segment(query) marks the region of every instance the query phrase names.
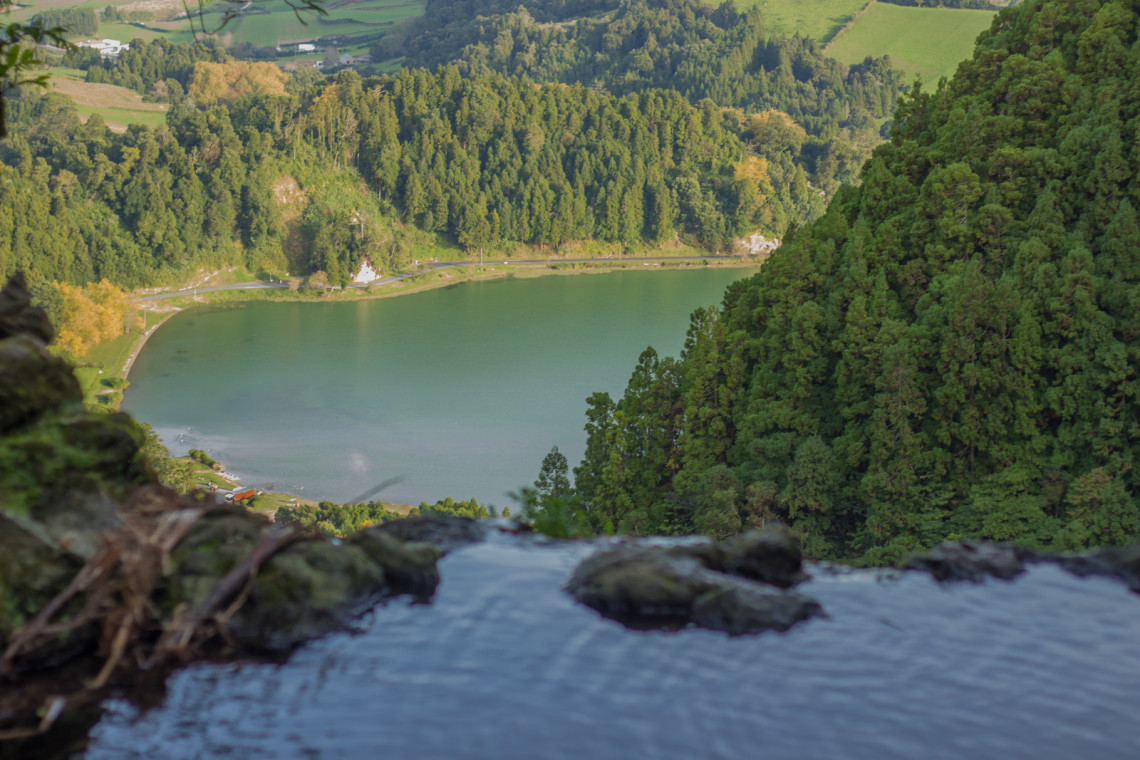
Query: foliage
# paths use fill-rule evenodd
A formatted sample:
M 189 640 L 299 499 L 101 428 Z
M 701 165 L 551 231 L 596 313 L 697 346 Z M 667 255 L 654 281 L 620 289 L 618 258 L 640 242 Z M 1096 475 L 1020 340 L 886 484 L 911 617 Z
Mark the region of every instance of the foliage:
M 391 504 L 375 501 L 364 504 L 340 505 L 330 501 L 321 501 L 318 505 L 302 504 L 278 508 L 274 521 L 286 524 L 293 524 L 314 529 L 328 536 L 346 536 L 373 525 L 417 515 L 440 515 L 469 517 L 478 519 L 494 516 L 493 512 L 473 499 L 466 502 L 457 502 L 449 497 L 432 504 L 424 502 L 404 515 L 391 510 Z
M 537 531 L 552 538 L 566 539 L 586 536 L 591 533 L 585 514 L 580 503 L 573 494 L 543 497 L 537 490 L 525 487 L 510 495 L 518 506 L 518 519 L 529 524 Z M 503 516 L 510 516 L 509 511 L 505 511 Z
M 30 71 L 40 66 L 42 62 L 36 56 L 35 45 L 48 43 L 54 44 L 66 50 L 72 47 L 65 37 L 65 30 L 58 26 L 49 26 L 44 21 L 51 21 L 41 13 L 28 24 L 12 23 L 0 28 L 0 139 L 7 136 L 6 99 L 11 91 L 22 86 L 33 85 L 40 87 L 47 87 L 48 75 L 44 73 L 30 75 Z M 0 0 L 0 13 L 7 13 L 12 7 L 11 0 Z
M 387 508 L 391 505 L 376 501 L 354 505 L 339 505 L 329 501 L 322 501 L 318 505 L 302 504 L 278 508 L 274 518 L 276 523 L 291 524 L 313 529 L 330 536 L 345 536 L 373 525 L 403 517 Z
M 463 76 L 493 71 L 548 82 L 583 83 L 621 96 L 659 87 L 677 90 L 696 106 L 707 98 L 722 107 L 741 108 L 745 113 L 775 109 L 787 113 L 811 135 L 803 162 L 816 184 L 832 192 L 836 182 L 853 181 L 860 166 L 879 139 L 877 121 L 891 115 L 903 79 L 884 57 L 867 57 L 845 67 L 823 55 L 820 45 L 810 38 L 769 36 L 758 7 L 738 13 L 729 2 L 715 8 L 694 0 L 645 0 L 601 4 L 612 12 L 593 17 L 579 15 L 594 8 L 590 5 L 544 2 L 500 10 L 457 1 L 428 4 L 420 33 L 409 38 L 398 52 L 407 54 L 406 66 L 455 65 Z
M 410 262 L 410 226 L 451 239 L 471 249 L 517 242 L 549 246 L 589 239 L 631 244 L 687 238 L 710 249 L 726 249 L 736 237 L 760 228 L 774 235 L 791 221 L 811 219 L 822 208 L 822 198 L 809 188 L 803 134 L 786 116 L 745 118 L 705 103 L 697 109 L 673 92 L 652 90 L 619 98 L 582 87 L 542 86 L 493 74 L 464 78 L 452 67 L 431 74 L 420 70 L 364 80 L 352 71 L 298 95 L 246 95 L 227 107 L 203 109 L 184 99 L 169 108 L 166 125 L 153 130 L 134 125 L 123 135 L 109 134 L 97 117 L 81 125 L 71 104 L 60 96 L 20 94 L 12 109 L 20 134 L 0 145 L 0 182 L 13 191 L 0 195 L 0 275 L 23 268 L 47 279 L 76 284 L 106 279 L 120 286 L 137 287 L 177 279 L 195 267 L 241 264 L 306 273 L 324 271 L 332 284 L 344 284 L 365 256 L 380 268 L 396 269 Z M 287 227 L 274 183 L 285 172 L 313 177 L 303 195 L 299 229 Z M 281 251 L 286 237 L 298 233 L 299 253 L 287 263 Z
M 169 451 L 151 425 L 145 422 L 138 422 L 146 436 L 140 454 L 162 483 L 183 494 L 188 493 L 196 487 L 196 480 L 193 467 L 190 463 L 171 458 Z
M 1113 0 L 1075 5 L 1036 0 L 1000 13 L 956 78 L 931 93 L 916 90 L 901 103 L 890 143 L 877 148 L 858 188 L 842 188 L 821 220 L 789 236 L 756 277 L 730 285 L 719 309 L 695 313 L 678 362 L 644 354 L 620 401 L 596 393 L 589 401 L 586 456 L 576 472 L 576 488 L 596 531 L 609 524 L 653 532 L 726 531 L 775 518 L 792 523 L 815 555 L 887 563 L 946 538 L 991 538 L 1061 549 L 1123 543 L 1137 539 L 1140 447 L 1140 154 L 1134 146 L 1140 115 L 1134 74 L 1140 61 L 1135 8 Z
M 61 282 L 56 285 L 62 301 L 62 318 L 59 323 L 56 343 L 58 347 L 76 356 L 83 356 L 93 344 L 116 338 L 136 325 L 139 318 L 121 290 L 106 280 L 80 288 Z
M 190 458 L 206 466 L 216 469 L 220 466 L 218 462 L 209 455 L 206 451 L 199 449 L 190 449 L 188 453 Z

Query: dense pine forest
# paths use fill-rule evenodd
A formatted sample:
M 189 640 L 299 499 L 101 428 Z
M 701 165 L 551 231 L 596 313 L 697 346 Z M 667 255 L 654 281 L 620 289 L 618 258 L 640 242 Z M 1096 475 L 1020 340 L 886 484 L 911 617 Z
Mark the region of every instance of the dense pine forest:
M 681 241 L 713 251 L 729 250 L 737 238 L 758 231 L 773 236 L 818 217 L 841 182 L 854 182 L 901 90 L 900 75 L 883 59 L 848 68 L 824 57 L 810 40 L 767 37 L 759 13 L 701 6 L 692 0 L 655 0 L 617 6 L 603 21 L 539 27 L 524 12 L 499 16 L 479 34 L 512 39 L 506 58 L 454 37 L 475 12 L 462 4 L 430 6 L 416 38 L 401 40 L 423 53 L 399 73 L 367 78 L 346 70 L 328 78 L 306 67 L 288 75 L 273 64 L 233 60 L 216 42 L 187 45 L 137 41 L 116 59 L 102 59 L 92 50 L 76 50 L 65 62 L 86 71 L 87 82 L 122 85 L 169 106 L 165 126 L 110 133 L 97 116 L 83 123 L 68 99 L 24 87 L 9 95 L 13 137 L 0 144 L 1 180 L 11 191 L 0 197 L 0 276 L 22 268 L 37 280 L 80 284 L 105 279 L 126 289 L 178 281 L 199 267 L 238 265 L 272 273 L 321 274 L 342 285 L 364 257 L 385 271 L 409 264 L 416 246 L 431 241 L 472 250 L 521 244 L 553 249 L 584 241 L 643 246 Z M 531 12 L 560 20 L 598 9 L 538 4 Z M 578 62 L 593 45 L 608 52 Z
M 1140 425 L 1140 146 L 1140 49 L 1135 2 L 1033 0 L 1001 14 L 953 81 L 903 98 L 889 142 L 876 150 L 859 187 L 842 188 L 821 220 L 793 235 L 754 278 L 730 286 L 720 307 L 696 312 L 679 360 L 644 352 L 621 400 L 597 393 L 589 399 L 587 453 L 575 474 L 578 493 L 596 530 L 727 535 L 774 518 L 786 521 L 802 536 L 811 555 L 884 563 L 943 539 L 966 537 L 1015 541 L 1039 547 L 1067 549 L 1132 541 L 1138 536 Z
M 881 121 L 891 116 L 904 80 L 886 58 L 870 59 L 849 68 L 823 55 L 819 43 L 801 36 L 780 37 L 768 35 L 759 6 L 740 13 L 730 1 L 715 7 L 693 0 L 644 0 L 598 3 L 537 2 L 509 8 L 454 0 L 432 0 L 415 32 L 378 43 L 378 52 L 407 54 L 407 65 L 431 67 L 454 63 L 464 75 L 492 71 L 550 82 L 583 83 L 621 95 L 655 87 L 678 90 L 695 105 L 707 97 L 718 105 L 758 112 L 772 109 L 784 112 L 807 131 L 811 164 L 820 184 L 832 191 L 839 182 L 852 182 L 879 137 Z

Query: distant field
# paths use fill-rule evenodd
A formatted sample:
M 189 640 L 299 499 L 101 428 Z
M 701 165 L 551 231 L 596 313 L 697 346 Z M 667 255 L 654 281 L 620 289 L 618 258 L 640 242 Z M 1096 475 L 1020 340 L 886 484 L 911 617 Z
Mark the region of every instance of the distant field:
M 256 7 L 267 9 L 270 13 L 252 13 L 230 24 L 225 31 L 236 41 L 245 41 L 258 46 L 270 46 L 313 39 L 330 35 L 348 35 L 375 34 L 406 18 L 423 14 L 424 0 L 342 0 L 325 5 L 329 16 L 319 18 L 311 14 L 304 15 L 305 23 L 301 23 L 283 0 L 273 0 Z
M 940 77 L 953 75 L 959 63 L 972 55 L 975 38 L 992 23 L 994 11 L 907 7 L 875 2 L 844 34 L 835 39 L 827 48 L 827 54 L 847 64 L 861 62 L 867 56 L 889 55 L 895 66 L 906 72 L 909 81 L 920 74 L 924 82 L 934 84 Z
M 393 24 L 406 18 L 422 15 L 425 0 L 331 0 L 324 4 L 329 16 L 319 17 L 312 13 L 302 13 L 303 23 L 284 0 L 253 3 L 248 14 L 229 23 L 219 34 L 227 45 L 245 41 L 258 46 L 271 46 L 332 36 L 371 36 L 382 32 Z M 159 18 L 172 18 L 171 14 L 183 12 L 180 0 L 32 0 L 16 9 L 7 17 L 0 17 L 0 22 L 25 20 L 41 10 L 90 7 L 98 10 L 112 4 L 125 11 L 146 10 L 157 13 Z M 192 42 L 189 22 L 183 21 L 152 21 L 145 24 L 117 23 L 101 23 L 96 37 L 128 41 L 136 38 L 150 41 L 161 38 L 174 42 Z M 207 31 L 216 31 L 221 19 L 220 14 L 207 12 L 202 18 Z M 350 39 L 336 41 L 338 48 L 353 44 Z M 187 0 L 192 9 L 197 7 L 196 0 Z
M 844 25 L 851 16 L 867 5 L 868 0 L 737 0 L 737 7 L 742 10 L 755 6 L 760 6 L 767 30 L 789 35 L 798 32 L 802 35 L 826 42 Z
M 73 69 L 53 69 L 51 83 L 53 89 L 71 98 L 84 121 L 95 113 L 100 114 L 108 127 L 117 132 L 125 132 L 128 125 L 136 123 L 154 127 L 165 122 L 166 104 L 144 103 L 140 94 L 125 88 L 108 84 L 91 84 L 84 81 L 84 73 Z

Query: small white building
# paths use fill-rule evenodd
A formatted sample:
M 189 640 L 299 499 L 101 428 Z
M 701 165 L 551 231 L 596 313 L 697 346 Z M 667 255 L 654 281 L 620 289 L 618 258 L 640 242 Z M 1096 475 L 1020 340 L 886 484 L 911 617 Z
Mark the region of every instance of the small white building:
M 297 45 L 297 51 L 303 53 L 311 53 L 316 51 L 316 47 L 315 44 L 309 43 L 301 43 Z

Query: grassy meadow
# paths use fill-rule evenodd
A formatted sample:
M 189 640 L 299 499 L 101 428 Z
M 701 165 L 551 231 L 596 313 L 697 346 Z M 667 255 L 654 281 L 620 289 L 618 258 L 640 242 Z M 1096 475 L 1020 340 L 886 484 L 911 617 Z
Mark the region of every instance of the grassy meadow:
M 825 50 L 829 55 L 844 63 L 856 63 L 868 56 L 889 55 L 895 65 L 905 71 L 909 80 L 920 74 L 923 81 L 932 84 L 942 77 L 951 77 L 960 62 L 971 56 L 976 37 L 992 23 L 994 11 L 908 7 L 874 2 L 871 7 L 847 30 L 832 41 Z
M 247 42 L 262 47 L 306 41 L 331 35 L 376 35 L 402 19 L 422 14 L 424 0 L 341 0 L 326 4 L 327 16 L 319 17 L 309 14 L 303 15 L 304 23 L 296 17 L 284 0 L 272 0 L 254 7 L 262 10 L 247 15 L 231 23 L 224 31 L 235 42 Z
M 124 87 L 107 84 L 96 84 L 85 82 L 85 72 L 74 69 L 57 68 L 50 70 L 52 89 L 71 98 L 84 121 L 94 114 L 99 114 L 111 130 L 124 133 L 130 124 L 142 124 L 152 128 L 164 123 L 167 105 L 144 102 L 141 95 Z
M 767 30 L 789 35 L 798 32 L 804 36 L 825 42 L 831 39 L 852 16 L 868 4 L 868 0 L 737 0 L 737 7 L 742 10 L 755 6 L 761 8 Z

